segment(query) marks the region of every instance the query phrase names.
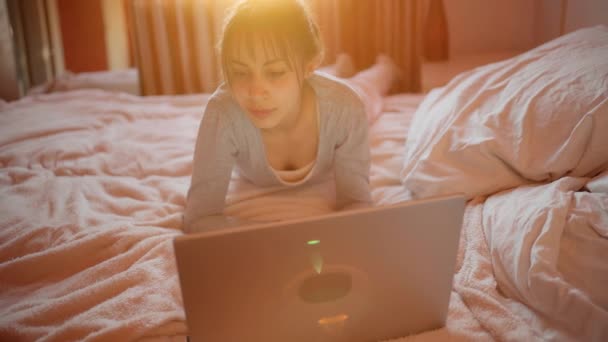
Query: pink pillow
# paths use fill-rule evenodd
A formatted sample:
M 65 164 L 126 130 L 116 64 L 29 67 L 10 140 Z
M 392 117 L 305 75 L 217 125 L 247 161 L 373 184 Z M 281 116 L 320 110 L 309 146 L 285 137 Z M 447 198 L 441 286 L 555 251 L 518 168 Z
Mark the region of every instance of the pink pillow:
M 596 26 L 568 34 L 509 60 L 481 67 L 459 75 L 444 88 L 435 90 L 428 95 L 418 108 L 409 131 L 405 149 L 405 159 L 401 175 L 402 182 L 417 198 L 464 192 L 469 198 L 479 195 L 486 195 L 527 183 L 552 181 L 566 175 L 575 176 L 593 176 L 608 168 L 608 26 Z

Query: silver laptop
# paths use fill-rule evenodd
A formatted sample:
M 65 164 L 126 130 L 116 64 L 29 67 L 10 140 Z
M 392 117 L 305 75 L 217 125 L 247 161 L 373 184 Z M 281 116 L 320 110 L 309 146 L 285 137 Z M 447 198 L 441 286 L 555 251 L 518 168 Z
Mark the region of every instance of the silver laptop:
M 445 324 L 465 204 L 464 197 L 456 196 L 408 202 L 396 205 L 341 212 L 303 220 L 287 221 L 180 236 L 174 239 L 174 245 L 190 340 L 210 342 L 219 341 L 376 341 L 400 337 L 441 327 Z

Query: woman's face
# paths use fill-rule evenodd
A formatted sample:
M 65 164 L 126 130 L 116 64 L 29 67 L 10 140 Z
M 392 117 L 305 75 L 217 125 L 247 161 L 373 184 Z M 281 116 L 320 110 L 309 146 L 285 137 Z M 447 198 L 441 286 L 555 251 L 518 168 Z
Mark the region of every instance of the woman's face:
M 274 130 L 279 129 L 299 115 L 301 107 L 302 87 L 295 69 L 291 68 L 288 61 L 274 53 L 272 49 L 265 48 L 261 39 L 253 37 L 253 55 L 247 48 L 233 49 L 232 52 L 238 51 L 241 53 L 231 53 L 227 65 L 232 93 L 238 103 L 256 127 L 263 130 Z

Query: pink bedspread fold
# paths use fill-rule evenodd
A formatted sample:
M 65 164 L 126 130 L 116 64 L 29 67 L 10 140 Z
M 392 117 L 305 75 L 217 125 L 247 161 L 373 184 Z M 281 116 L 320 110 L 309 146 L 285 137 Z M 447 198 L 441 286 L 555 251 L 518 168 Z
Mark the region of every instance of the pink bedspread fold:
M 171 239 L 181 233 L 182 215 L 190 175 L 193 145 L 206 96 L 161 97 L 141 98 L 124 94 L 90 90 L 35 96 L 0 106 L 0 341 L 49 341 L 180 340 L 187 334 Z M 608 279 L 607 260 L 608 195 L 605 191 L 608 177 L 593 179 L 568 178 L 551 183 L 518 188 L 469 202 L 466 210 L 446 328 L 400 339 L 422 341 L 471 340 L 608 340 L 607 297 L 601 286 Z M 421 97 L 401 96 L 385 99 L 384 114 L 370 130 L 373 163 L 371 176 L 373 200 L 381 206 L 410 198 L 401 185 L 399 174 L 407 125 Z M 237 178 L 232 180 L 227 212 L 256 220 L 282 219 L 331 211 L 327 183 L 299 189 L 257 189 Z M 538 290 L 556 292 L 556 296 L 539 297 Z M 576 300 L 578 311 L 568 310 Z
M 145 337 L 183 335 L 186 331 L 171 238 L 180 233 L 185 192 L 188 186 L 192 151 L 195 134 L 206 97 L 156 98 L 146 99 L 97 91 L 79 91 L 27 98 L 4 106 L 0 115 L 0 197 L 2 201 L 0 208 L 0 341 L 18 341 L 133 340 Z

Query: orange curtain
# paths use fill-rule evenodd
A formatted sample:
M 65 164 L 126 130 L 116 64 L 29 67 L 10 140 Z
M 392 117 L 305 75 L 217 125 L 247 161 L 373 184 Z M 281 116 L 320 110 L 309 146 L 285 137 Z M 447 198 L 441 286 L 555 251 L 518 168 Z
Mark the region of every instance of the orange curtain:
M 216 1 L 212 0 L 129 0 L 127 13 L 129 24 L 130 38 L 140 79 L 141 93 L 145 95 L 213 92 L 221 81 L 221 73 L 215 48 L 225 9 L 235 0 Z M 361 70 L 373 64 L 377 55 L 381 53 L 389 55 L 402 70 L 402 78 L 396 90 L 414 92 L 420 89 L 418 42 L 420 7 L 417 0 L 308 0 L 317 19 L 326 45 L 326 63 L 332 63 L 338 53 L 348 53 L 353 57 L 356 67 Z
M 420 19 L 422 12 L 417 0 L 359 0 L 355 1 L 347 0 L 309 0 L 313 11 L 317 18 L 326 46 L 326 62 L 331 63 L 339 53 L 346 53 L 352 56 L 358 70 L 365 69 L 375 62 L 376 56 L 381 53 L 390 56 L 404 73 L 396 90 L 402 91 L 415 92 L 420 90 L 420 65 L 418 47 Z
M 215 49 L 216 41 L 221 25 L 222 15 L 229 1 L 197 0 L 129 0 L 127 13 L 130 29 L 130 39 L 134 54 L 135 61 L 139 74 L 141 94 L 147 95 L 213 92 L 220 82 L 221 74 Z

